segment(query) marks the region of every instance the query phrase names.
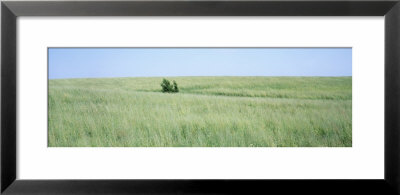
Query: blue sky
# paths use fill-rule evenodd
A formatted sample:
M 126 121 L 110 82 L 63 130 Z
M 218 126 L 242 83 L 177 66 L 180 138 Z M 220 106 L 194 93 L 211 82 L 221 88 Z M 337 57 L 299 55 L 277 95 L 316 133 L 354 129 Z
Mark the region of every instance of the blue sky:
M 179 76 L 352 76 L 352 48 L 49 48 L 48 52 L 49 62 L 49 79 L 74 78 L 130 77 L 148 77 Z

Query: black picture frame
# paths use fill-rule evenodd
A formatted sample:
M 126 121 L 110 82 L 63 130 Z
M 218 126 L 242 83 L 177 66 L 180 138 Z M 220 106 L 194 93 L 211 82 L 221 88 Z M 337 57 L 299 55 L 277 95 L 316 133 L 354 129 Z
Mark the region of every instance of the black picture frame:
M 399 0 L 341 0 L 337 1 L 325 0 L 279 0 L 237 1 L 218 0 L 198 1 L 177 0 L 164 1 L 107 1 L 1 1 L 1 145 L 1 193 L 6 194 L 261 194 L 354 194 L 372 193 L 377 194 L 400 194 L 400 119 L 400 55 L 400 5 Z M 24 180 L 16 179 L 16 149 L 17 106 L 16 101 L 17 77 L 16 73 L 17 67 L 16 53 L 17 49 L 16 36 L 17 30 L 16 21 L 18 16 L 385 16 L 385 158 L 385 174 L 383 180 Z

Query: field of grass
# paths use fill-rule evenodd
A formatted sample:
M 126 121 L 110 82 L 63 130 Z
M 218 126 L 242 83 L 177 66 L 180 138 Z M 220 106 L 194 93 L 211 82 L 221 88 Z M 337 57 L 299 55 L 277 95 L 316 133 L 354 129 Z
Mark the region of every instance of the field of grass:
M 178 82 L 180 93 L 162 93 L 160 85 L 162 78 L 153 76 L 152 78 L 112 78 L 90 79 L 63 79 L 49 80 L 49 112 L 48 143 L 50 147 L 184 147 L 188 146 L 201 147 L 352 147 L 352 77 L 177 77 L 166 78 Z

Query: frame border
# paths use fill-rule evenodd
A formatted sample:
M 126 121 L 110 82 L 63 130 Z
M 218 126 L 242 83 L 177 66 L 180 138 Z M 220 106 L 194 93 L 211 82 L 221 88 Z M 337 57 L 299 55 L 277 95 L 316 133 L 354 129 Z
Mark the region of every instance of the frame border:
M 205 1 L 189 0 L 146 0 L 113 1 L 109 0 L 81 1 L 1 1 L 1 115 L 0 150 L 1 170 L 0 192 L 4 194 L 137 194 L 229 194 L 266 193 L 290 194 L 297 193 L 320 194 L 346 194 L 361 193 L 400 194 L 400 120 L 396 120 L 400 117 L 400 52 L 400 5 L 399 0 L 282 0 L 255 0 L 249 1 L 239 0 L 209 0 Z M 17 16 L 385 16 L 385 175 L 383 180 L 22 180 L 16 179 L 16 124 L 16 76 L 17 64 L 16 57 L 17 45 L 16 41 L 17 25 Z

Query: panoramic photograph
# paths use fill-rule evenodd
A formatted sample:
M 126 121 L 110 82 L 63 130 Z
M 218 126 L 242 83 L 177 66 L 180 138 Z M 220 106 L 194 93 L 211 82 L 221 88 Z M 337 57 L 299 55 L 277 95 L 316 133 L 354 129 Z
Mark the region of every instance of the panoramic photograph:
M 204 48 L 147 48 L 48 48 L 48 147 L 352 147 L 352 48 Z

